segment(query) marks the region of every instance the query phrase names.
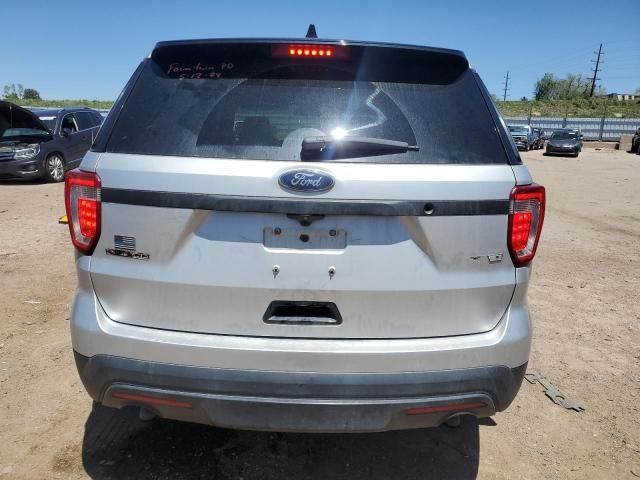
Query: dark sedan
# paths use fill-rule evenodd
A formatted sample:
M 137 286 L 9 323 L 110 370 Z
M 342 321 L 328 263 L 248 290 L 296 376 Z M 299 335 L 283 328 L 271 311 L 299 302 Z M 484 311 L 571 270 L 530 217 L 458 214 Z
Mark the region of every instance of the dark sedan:
M 579 134 L 572 130 L 567 129 L 565 130 L 557 130 L 548 139 L 546 147 L 546 154 L 549 155 L 553 154 L 578 156 L 582 148 L 582 141 Z
M 102 117 L 99 112 L 86 108 L 74 108 L 39 110 L 30 111 L 5 101 L 0 101 L 0 179 L 17 178 L 42 178 L 49 182 L 61 182 L 64 178 L 64 172 L 77 166 L 91 145 L 102 122 Z

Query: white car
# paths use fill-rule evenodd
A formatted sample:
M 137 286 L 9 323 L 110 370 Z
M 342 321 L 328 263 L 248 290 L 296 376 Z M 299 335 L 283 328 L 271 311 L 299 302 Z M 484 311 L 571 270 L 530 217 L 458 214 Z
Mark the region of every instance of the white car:
M 160 417 L 241 429 L 328 432 L 406 429 L 453 423 L 462 415 L 485 417 L 507 408 L 517 393 L 528 363 L 532 329 L 525 295 L 544 217 L 545 192 L 533 182 L 482 82 L 460 51 L 362 42 L 279 40 L 194 40 L 159 43 L 137 69 L 108 116 L 91 151 L 66 180 L 66 201 L 79 281 L 71 318 L 72 342 L 81 379 L 93 400 L 114 408 L 133 404 Z

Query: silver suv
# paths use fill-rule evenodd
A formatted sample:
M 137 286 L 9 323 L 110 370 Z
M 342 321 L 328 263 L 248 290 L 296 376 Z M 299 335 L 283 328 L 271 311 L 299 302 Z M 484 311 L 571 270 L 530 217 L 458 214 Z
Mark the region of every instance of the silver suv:
M 545 192 L 533 182 L 482 82 L 460 51 L 373 43 L 305 40 L 192 40 L 159 43 L 137 69 L 117 101 L 80 167 L 66 177 L 66 204 L 79 281 L 71 319 L 72 340 L 79 374 L 92 399 L 111 407 L 136 405 L 161 417 L 234 428 L 286 431 L 378 431 L 435 426 L 467 414 L 483 418 L 505 409 L 515 397 L 527 366 L 532 330 L 525 294 L 544 217 Z

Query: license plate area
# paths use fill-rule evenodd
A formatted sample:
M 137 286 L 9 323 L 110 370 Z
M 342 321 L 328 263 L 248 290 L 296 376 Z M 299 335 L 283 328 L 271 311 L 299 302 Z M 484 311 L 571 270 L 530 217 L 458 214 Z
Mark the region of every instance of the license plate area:
M 275 249 L 292 249 L 329 250 L 342 249 L 346 248 L 347 242 L 347 232 L 343 229 L 321 229 L 315 228 L 289 229 L 285 229 L 278 227 L 265 227 L 263 231 L 263 243 L 265 247 Z

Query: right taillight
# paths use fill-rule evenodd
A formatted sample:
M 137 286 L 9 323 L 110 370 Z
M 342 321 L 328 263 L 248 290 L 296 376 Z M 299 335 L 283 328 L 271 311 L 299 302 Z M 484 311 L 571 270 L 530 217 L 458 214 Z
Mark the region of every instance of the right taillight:
M 65 184 L 65 205 L 72 242 L 75 247 L 83 253 L 89 255 L 93 252 L 100 236 L 101 220 L 101 181 L 97 174 L 76 169 L 66 173 Z
M 544 219 L 545 205 L 545 190 L 543 186 L 535 184 L 517 186 L 512 189 L 510 197 L 508 232 L 508 247 L 515 267 L 522 267 L 529 263 L 535 255 Z

